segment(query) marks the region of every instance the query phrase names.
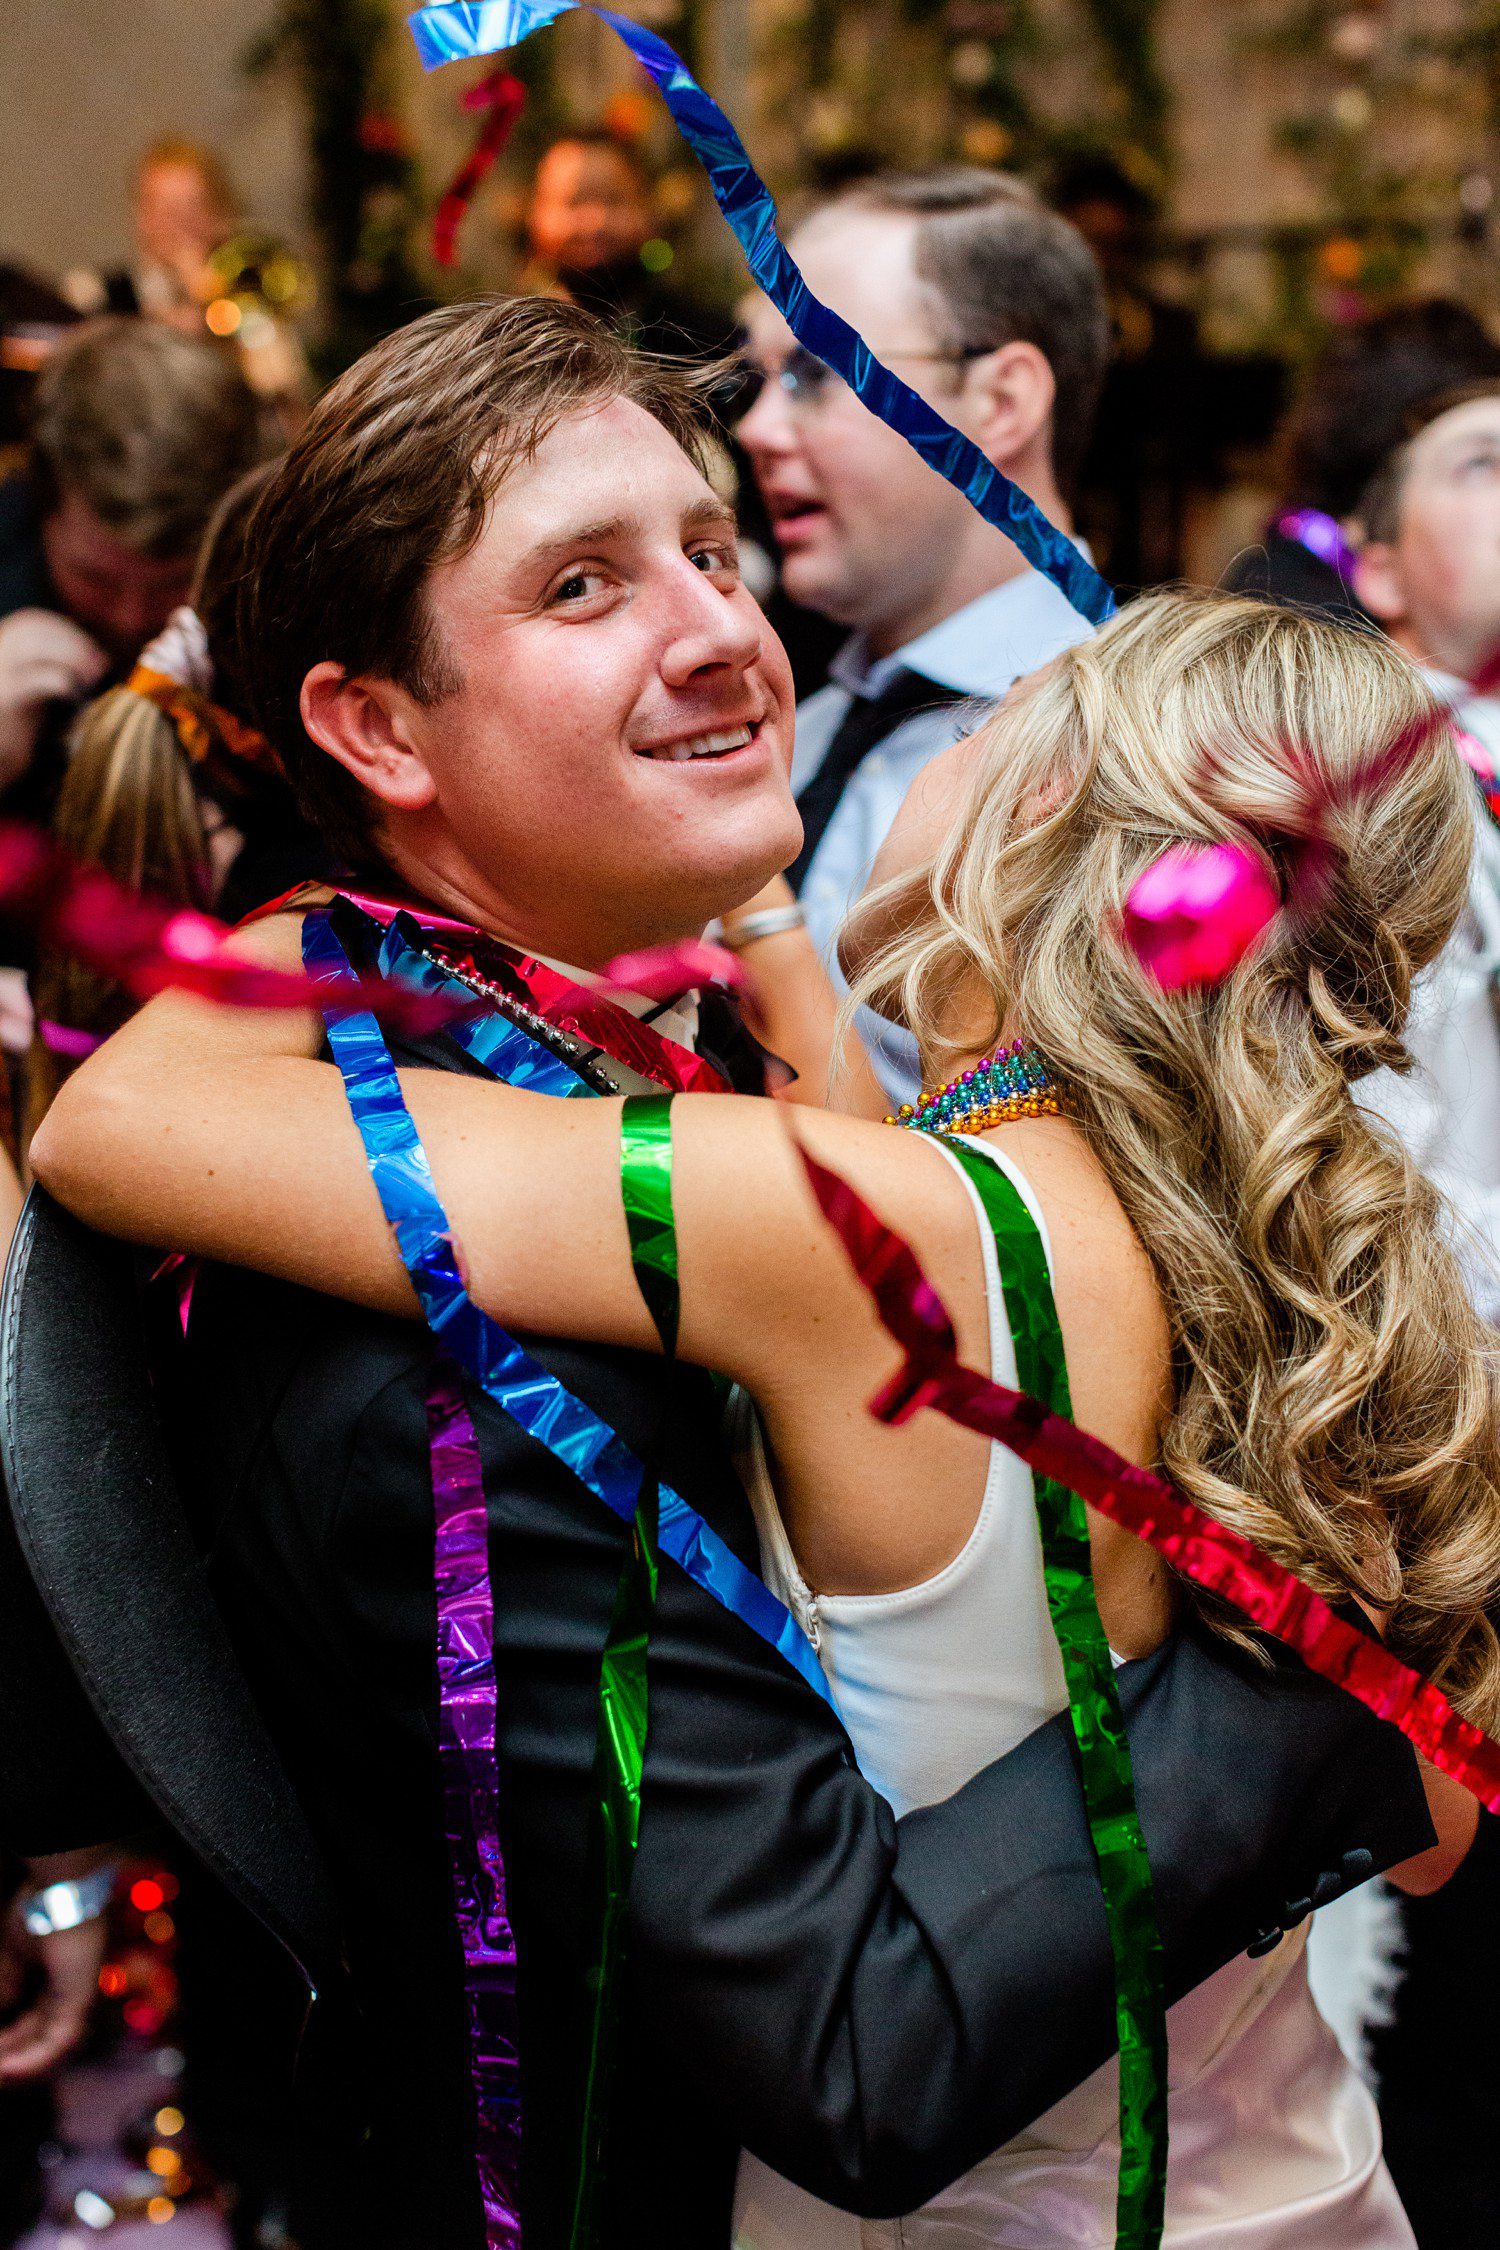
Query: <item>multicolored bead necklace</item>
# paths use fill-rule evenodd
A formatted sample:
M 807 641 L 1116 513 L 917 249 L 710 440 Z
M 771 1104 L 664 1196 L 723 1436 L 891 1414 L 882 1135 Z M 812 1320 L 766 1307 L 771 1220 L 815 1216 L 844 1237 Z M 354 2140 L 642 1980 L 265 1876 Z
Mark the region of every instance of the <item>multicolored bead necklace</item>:
M 1052 1075 L 1036 1046 L 1016 1039 L 934 1092 L 924 1092 L 916 1104 L 904 1104 L 898 1114 L 887 1116 L 885 1123 L 937 1134 L 975 1134 L 1022 1118 L 1071 1114 L 1067 1092 Z

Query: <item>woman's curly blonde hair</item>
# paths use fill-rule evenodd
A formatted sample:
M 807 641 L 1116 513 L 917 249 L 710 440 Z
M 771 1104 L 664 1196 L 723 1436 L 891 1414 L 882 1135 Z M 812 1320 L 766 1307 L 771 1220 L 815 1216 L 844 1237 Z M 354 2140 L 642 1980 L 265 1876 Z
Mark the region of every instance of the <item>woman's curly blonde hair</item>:
M 1154 1265 L 1172 1330 L 1175 1379 L 1161 1465 L 1183 1492 L 1337 1603 L 1356 1595 L 1387 1614 L 1387 1640 L 1485 1728 L 1500 1722 L 1500 1438 L 1494 1337 L 1470 1307 L 1439 1195 L 1352 1091 L 1367 1072 L 1412 1067 L 1403 1039 L 1414 980 L 1447 942 L 1464 907 L 1474 844 L 1475 796 L 1442 711 L 1408 661 L 1374 636 L 1246 600 L 1167 593 L 1144 598 L 1022 690 L 979 729 L 968 809 L 934 863 L 869 902 L 885 938 L 858 975 L 853 999 L 901 1016 L 916 1032 L 930 1078 L 948 1074 L 954 1000 L 984 994 L 993 1024 L 1034 1040 L 1076 1092 L 1081 1122 Z M 1305 909 L 1280 915 L 1268 940 L 1217 987 L 1165 993 L 1120 941 L 1121 911 L 1135 877 L 1174 839 L 1235 840 L 1260 845 L 1283 872 L 1328 789 L 1414 728 L 1419 746 L 1369 790 L 1327 816 L 1335 870 Z

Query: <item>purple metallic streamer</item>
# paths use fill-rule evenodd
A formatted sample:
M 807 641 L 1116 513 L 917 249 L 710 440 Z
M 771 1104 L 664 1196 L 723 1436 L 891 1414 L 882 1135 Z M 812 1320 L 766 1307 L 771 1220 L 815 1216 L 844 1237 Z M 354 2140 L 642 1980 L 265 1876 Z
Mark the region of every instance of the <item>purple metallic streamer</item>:
M 505 1875 L 497 1828 L 496 1686 L 493 1655 L 494 1613 L 489 1569 L 486 1508 L 477 1440 L 456 1369 L 439 1361 L 428 1388 L 428 1416 L 435 1529 L 441 1764 L 455 1908 L 464 1954 L 478 2166 L 489 2250 L 520 2250 L 522 2239 L 518 2199 L 521 2122 L 516 1996 L 516 1949 L 507 1911 Z

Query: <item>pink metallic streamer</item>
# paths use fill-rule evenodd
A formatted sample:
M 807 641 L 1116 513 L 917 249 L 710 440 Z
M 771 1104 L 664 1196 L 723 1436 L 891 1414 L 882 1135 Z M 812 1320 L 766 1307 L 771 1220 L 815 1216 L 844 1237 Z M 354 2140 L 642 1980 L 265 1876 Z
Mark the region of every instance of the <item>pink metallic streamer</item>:
M 222 1004 L 261 1009 L 327 1009 L 329 993 L 304 975 L 259 966 L 224 950 L 231 929 L 207 914 L 151 898 L 122 885 L 104 871 L 75 860 L 43 830 L 24 822 L 0 822 L 0 905 L 34 929 L 42 945 L 71 954 L 143 1001 L 166 989 L 180 989 Z M 360 980 L 349 993 L 349 1008 L 372 1012 L 393 1028 L 420 1035 L 482 1010 L 480 1000 L 460 1004 L 381 980 Z M 65 1039 L 81 1039 L 84 1035 L 63 1030 Z
M 698 940 L 686 940 L 614 957 L 601 974 L 587 978 L 590 989 L 612 993 L 626 993 L 662 1002 L 672 1001 L 711 984 L 732 992 L 746 988 L 746 971 L 738 956 L 725 947 Z
M 520 2250 L 519 2177 L 521 2114 L 514 1937 L 508 1919 L 505 1875 L 496 1822 L 499 1780 L 495 1743 L 496 1690 L 485 1496 L 477 1441 L 456 1369 L 440 1362 L 428 1387 L 428 1418 L 434 1509 L 440 1699 L 440 1752 L 455 1910 L 464 1954 L 478 2165 L 489 2250 Z
M 1337 1617 L 1322 1598 L 1239 1534 L 1215 1522 L 1154 1473 L 1129 1463 L 1103 1443 L 1022 1393 L 1003 1387 L 961 1364 L 950 1316 L 905 1241 L 884 1224 L 846 1181 L 799 1150 L 816 1200 L 903 1353 L 903 1364 L 870 1405 L 877 1418 L 899 1424 L 924 1406 L 1007 1446 L 1041 1474 L 1062 1483 L 1164 1556 L 1186 1579 L 1229 1600 L 1257 1626 L 1292 1648 L 1310 1668 L 1339 1685 L 1403 1732 L 1423 1756 L 1462 1784 L 1490 1811 L 1500 1811 L 1500 1745 L 1456 1713 L 1441 1692 L 1365 1633 Z

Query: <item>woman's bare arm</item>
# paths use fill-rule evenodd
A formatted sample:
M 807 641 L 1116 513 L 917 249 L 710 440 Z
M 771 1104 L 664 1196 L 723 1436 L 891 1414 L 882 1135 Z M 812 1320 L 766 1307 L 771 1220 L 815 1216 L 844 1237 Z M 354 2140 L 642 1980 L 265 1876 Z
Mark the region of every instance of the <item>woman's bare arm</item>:
M 313 1058 L 321 1033 L 312 1014 L 233 1011 L 171 994 L 154 1001 L 71 1077 L 39 1131 L 31 1155 L 37 1178 L 83 1219 L 127 1238 L 245 1265 L 392 1312 L 415 1312 L 337 1071 Z M 420 1070 L 402 1073 L 404 1091 L 463 1252 L 474 1299 L 502 1322 L 593 1340 L 654 1347 L 654 1330 L 633 1278 L 619 1190 L 619 1103 L 565 1103 L 456 1075 Z M 682 1248 L 683 1353 L 753 1384 L 817 1333 L 817 1362 L 827 1381 L 855 1371 L 876 1383 L 893 1357 L 864 1294 L 816 1212 L 795 1158 L 784 1108 L 730 1097 L 682 1097 L 676 1107 L 675 1201 Z M 943 1256 L 969 1228 L 962 1193 L 940 1162 L 877 1126 L 802 1110 L 797 1130 L 880 1206 L 895 1212 L 925 1254 Z M 297 930 L 286 920 L 244 933 L 242 950 L 285 967 L 297 960 Z

